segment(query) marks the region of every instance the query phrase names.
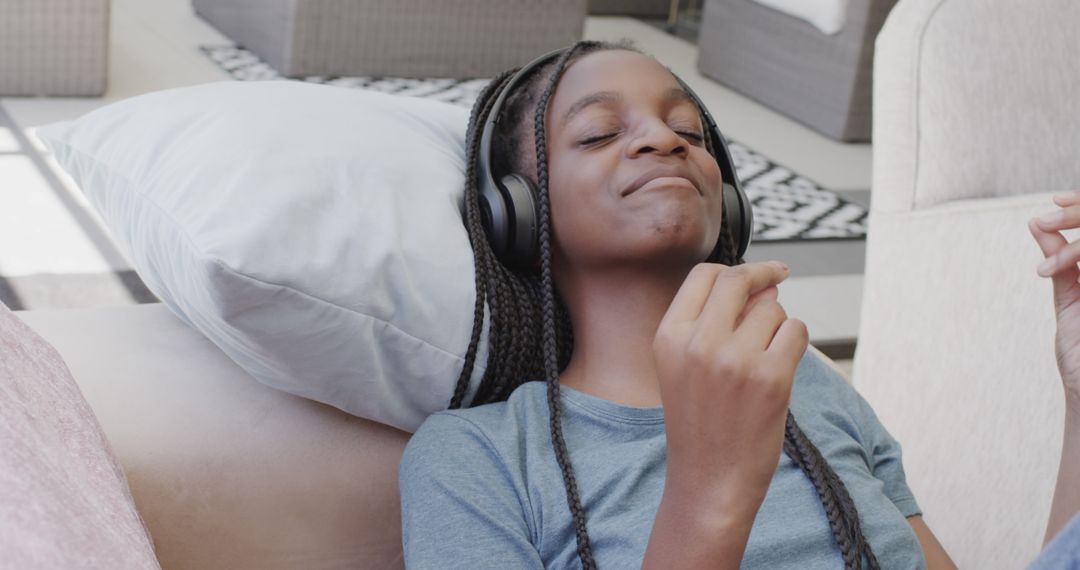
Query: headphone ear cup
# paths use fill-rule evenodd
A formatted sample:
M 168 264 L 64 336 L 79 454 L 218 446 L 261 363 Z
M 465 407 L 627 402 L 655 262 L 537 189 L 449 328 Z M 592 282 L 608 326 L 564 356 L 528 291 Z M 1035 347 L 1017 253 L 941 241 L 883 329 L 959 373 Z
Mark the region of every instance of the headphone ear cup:
M 723 183 L 723 198 L 724 220 L 730 231 L 734 242 L 736 259 L 743 257 L 748 247 L 752 237 L 753 219 L 752 208 L 747 198 L 740 188 L 728 183 Z M 722 241 L 718 238 L 717 244 L 707 260 L 709 262 L 717 263 L 726 258 L 726 253 L 722 247 Z
M 510 174 L 502 177 L 502 187 L 507 189 L 511 205 L 512 237 L 510 242 L 511 254 L 507 261 L 514 266 L 525 267 L 532 267 L 540 257 L 540 201 L 537 189 L 528 178 L 518 174 Z
M 752 240 L 753 218 L 753 210 L 748 198 L 740 187 L 727 183 L 723 183 L 723 197 L 725 216 L 725 220 L 729 226 L 736 250 L 736 258 L 743 257 Z
M 510 174 L 502 177 L 496 184 L 480 184 L 478 200 L 481 217 L 481 223 L 493 252 L 506 265 L 525 267 L 532 267 L 539 260 L 538 233 L 539 224 L 538 215 L 538 191 L 528 179 L 518 174 Z
M 481 216 L 481 224 L 485 232 L 489 245 L 497 257 L 501 259 L 507 255 L 511 225 L 508 205 L 505 196 L 505 191 L 494 184 L 480 184 L 478 198 L 478 203 Z

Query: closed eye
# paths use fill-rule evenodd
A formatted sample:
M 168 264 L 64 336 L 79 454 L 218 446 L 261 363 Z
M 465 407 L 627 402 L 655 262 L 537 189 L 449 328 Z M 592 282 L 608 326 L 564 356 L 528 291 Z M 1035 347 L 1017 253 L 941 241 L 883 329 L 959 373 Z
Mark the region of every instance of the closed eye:
M 680 134 L 700 143 L 704 141 L 704 137 L 700 134 L 695 132 L 680 132 Z
M 601 141 L 615 136 L 618 133 L 610 133 L 612 134 L 601 135 L 585 139 L 580 141 L 580 144 L 586 145 Z M 696 132 L 680 131 L 677 133 L 698 143 L 704 142 L 704 136 Z
M 580 141 L 580 144 L 586 145 L 590 144 L 613 137 L 617 133 L 610 133 L 612 134 L 601 135 L 593 137 L 588 138 Z

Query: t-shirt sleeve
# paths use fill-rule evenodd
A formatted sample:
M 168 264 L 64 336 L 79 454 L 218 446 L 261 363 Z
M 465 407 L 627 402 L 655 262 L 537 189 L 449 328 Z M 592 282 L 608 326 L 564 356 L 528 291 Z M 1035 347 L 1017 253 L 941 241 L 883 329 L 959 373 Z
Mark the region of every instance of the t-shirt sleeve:
M 1026 570 L 1049 570 L 1072 569 L 1080 568 L 1080 514 L 1073 517 L 1045 547 L 1038 556 Z
M 460 568 L 481 569 L 543 569 L 543 563 L 530 538 L 531 534 L 526 518 L 527 508 L 516 489 L 513 477 L 491 441 L 480 429 L 468 420 L 451 414 L 440 413 L 430 416 L 407 443 L 399 469 L 403 542 L 406 567 L 412 569 Z
M 840 380 L 846 385 L 854 408 L 853 414 L 859 423 L 864 445 L 867 451 L 873 475 L 884 484 L 883 492 L 896 506 L 905 517 L 922 514 L 912 492 L 907 484 L 903 466 L 901 445 L 885 428 L 868 402 L 841 378 Z

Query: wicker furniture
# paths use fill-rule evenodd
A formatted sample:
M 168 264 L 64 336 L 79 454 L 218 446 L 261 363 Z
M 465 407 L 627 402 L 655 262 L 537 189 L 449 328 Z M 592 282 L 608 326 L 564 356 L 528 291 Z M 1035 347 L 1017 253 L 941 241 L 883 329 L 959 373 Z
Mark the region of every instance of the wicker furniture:
M 572 43 L 583 36 L 587 0 L 347 0 L 193 0 L 195 13 L 247 49 L 252 51 L 283 75 L 293 77 L 316 75 L 426 77 L 490 77 L 510 67 L 522 65 L 541 53 Z
M 109 8 L 109 0 L 3 0 L 0 4 L 0 96 L 100 96 L 105 92 L 107 83 Z
M 588 13 L 592 15 L 623 15 L 658 18 L 668 18 L 674 0 L 588 0 Z
M 750 0 L 706 0 L 699 38 L 699 69 L 701 73 L 834 139 L 845 141 L 868 141 L 871 137 L 871 101 L 872 71 L 875 37 L 896 0 L 850 0 L 844 27 L 837 35 L 825 35 L 810 23 Z

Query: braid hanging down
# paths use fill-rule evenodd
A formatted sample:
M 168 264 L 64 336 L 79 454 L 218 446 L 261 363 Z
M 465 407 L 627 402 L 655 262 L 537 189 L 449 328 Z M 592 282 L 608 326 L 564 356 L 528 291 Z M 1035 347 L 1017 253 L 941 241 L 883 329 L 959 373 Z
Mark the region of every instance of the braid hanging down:
M 511 270 L 498 260 L 487 241 L 479 207 L 478 160 L 481 131 L 495 101 L 519 67 L 500 73 L 485 87 L 472 107 L 466 139 L 466 182 L 464 204 L 465 225 L 474 254 L 476 292 L 473 329 L 463 366 L 449 408 L 461 408 L 472 375 L 484 321 L 485 306 L 490 314 L 488 363 L 470 406 L 505 400 L 522 382 L 542 377 L 546 380 L 553 449 L 561 470 L 576 533 L 578 552 L 584 570 L 596 570 L 588 535 L 585 514 L 562 432 L 559 375 L 569 362 L 573 347 L 573 329 L 567 309 L 555 290 L 551 273 L 551 233 L 545 124 L 546 109 L 564 70 L 572 61 L 594 51 L 620 49 L 643 53 L 627 40 L 619 43 L 582 41 L 565 50 L 556 61 L 538 68 L 522 87 L 508 96 L 502 111 L 504 119 L 494 133 L 492 167 L 497 172 L 529 172 L 525 154 L 530 138 L 535 141 L 536 186 L 539 191 L 539 219 L 540 270 Z M 857 509 L 841 480 L 799 426 L 789 410 L 786 421 L 783 450 L 810 479 L 820 499 L 847 570 L 879 570 L 878 562 L 862 531 Z M 737 257 L 734 239 L 726 221 L 722 224 L 718 247 L 707 261 L 732 265 L 745 263 Z M 530 133 L 526 115 L 533 111 Z M 707 141 L 707 150 L 715 156 L 717 151 Z

